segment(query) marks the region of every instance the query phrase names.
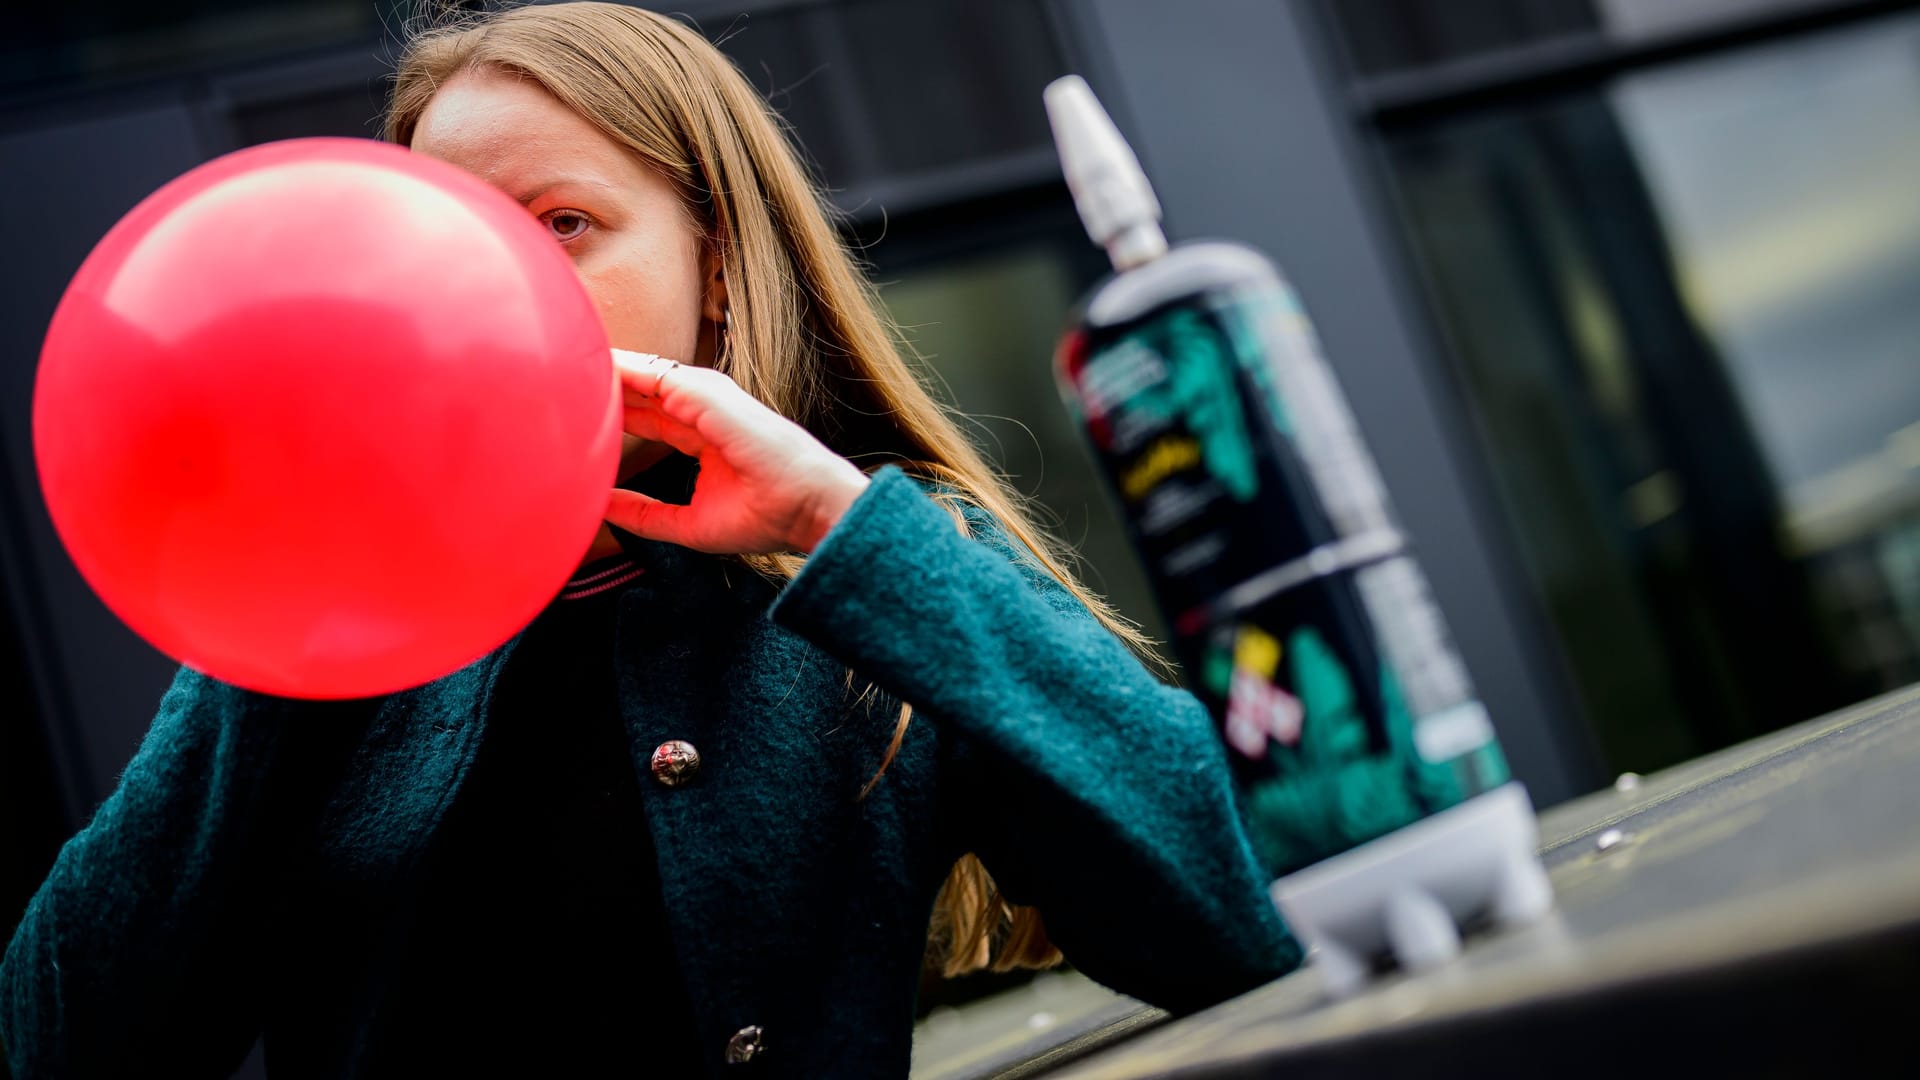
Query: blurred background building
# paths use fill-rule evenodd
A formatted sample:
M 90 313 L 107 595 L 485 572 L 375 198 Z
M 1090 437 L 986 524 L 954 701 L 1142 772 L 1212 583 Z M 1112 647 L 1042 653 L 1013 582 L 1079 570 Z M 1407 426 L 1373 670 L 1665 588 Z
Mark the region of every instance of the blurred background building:
M 1920 679 L 1920 13 L 1909 3 L 1842 0 L 675 0 L 790 120 L 942 393 L 976 420 L 977 438 L 1083 552 L 1091 581 L 1156 631 L 1143 582 L 1054 390 L 1048 357 L 1075 296 L 1103 272 L 1060 182 L 1038 93 L 1057 74 L 1087 74 L 1155 176 L 1173 237 L 1235 236 L 1272 252 L 1300 287 L 1520 774 L 1544 805 Z M 61 842 L 110 789 L 150 718 L 173 665 L 133 637 L 94 599 L 59 548 L 39 498 L 30 445 L 30 399 L 38 344 L 64 284 L 109 225 L 157 185 L 220 153 L 273 138 L 373 134 L 406 5 L 392 0 L 101 0 L 22 7 L 0 41 L 0 241 L 8 255 L 0 313 L 0 928 L 9 928 Z

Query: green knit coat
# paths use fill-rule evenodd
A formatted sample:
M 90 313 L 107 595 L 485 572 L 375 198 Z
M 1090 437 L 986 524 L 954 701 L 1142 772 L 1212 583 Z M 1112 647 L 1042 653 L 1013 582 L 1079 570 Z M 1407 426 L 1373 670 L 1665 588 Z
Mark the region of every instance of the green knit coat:
M 668 916 L 661 947 L 673 949 L 698 1030 L 660 1034 L 635 1017 L 636 1075 L 649 1038 L 694 1038 L 712 1077 L 904 1077 L 908 1071 L 917 982 L 934 895 L 959 854 L 978 853 L 1009 900 L 1038 907 L 1069 962 L 1108 987 L 1181 1013 L 1271 981 L 1299 963 L 1300 950 L 1275 913 L 1237 808 L 1224 752 L 1199 701 L 1155 678 L 987 516 L 970 512 L 971 537 L 911 478 L 885 468 L 784 589 L 722 558 L 623 537 L 648 572 L 619 602 L 617 677 Z M 510 642 L 462 670 L 414 690 L 355 702 L 300 702 L 243 691 L 183 668 L 115 791 L 62 850 L 0 961 L 0 1035 L 14 1076 L 227 1076 L 264 1032 L 272 1076 L 365 1076 L 364 1039 L 380 1020 L 383 967 L 407 921 L 414 870 L 471 764 Z M 691 782 L 672 788 L 647 778 L 652 749 L 671 739 L 693 743 L 702 763 Z M 857 795 L 883 760 L 903 699 L 916 707 L 896 758 L 866 799 Z M 523 925 L 475 949 L 538 947 L 540 925 Z M 730 1065 L 726 1049 L 754 1027 L 761 1052 Z

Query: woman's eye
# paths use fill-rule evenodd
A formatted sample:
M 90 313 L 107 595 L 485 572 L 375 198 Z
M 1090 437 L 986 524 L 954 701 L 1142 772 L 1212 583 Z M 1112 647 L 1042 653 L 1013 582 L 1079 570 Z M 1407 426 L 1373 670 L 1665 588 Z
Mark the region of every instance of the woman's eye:
M 564 242 L 576 238 L 585 232 L 591 221 L 582 213 L 570 210 L 557 210 L 543 216 L 543 220 L 552 235 L 557 239 Z

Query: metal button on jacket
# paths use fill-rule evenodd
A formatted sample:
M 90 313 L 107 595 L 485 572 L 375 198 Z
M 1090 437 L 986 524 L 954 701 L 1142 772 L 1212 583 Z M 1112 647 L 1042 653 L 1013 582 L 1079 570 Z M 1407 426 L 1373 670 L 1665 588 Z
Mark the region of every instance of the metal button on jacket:
M 678 787 L 692 780 L 700 769 L 700 754 L 692 744 L 679 740 L 672 740 L 659 745 L 652 754 L 650 765 L 652 775 L 660 783 L 669 787 Z
M 730 1038 L 726 1051 L 726 1060 L 728 1064 L 743 1064 L 749 1062 L 764 1050 L 761 1027 L 756 1025 L 742 1028 Z

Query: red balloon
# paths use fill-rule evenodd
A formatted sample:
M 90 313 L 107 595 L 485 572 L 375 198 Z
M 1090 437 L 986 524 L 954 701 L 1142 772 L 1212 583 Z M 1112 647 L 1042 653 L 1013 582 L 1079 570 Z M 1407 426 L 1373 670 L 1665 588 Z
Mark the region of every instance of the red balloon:
M 184 663 L 239 686 L 289 697 L 344 698 L 384 694 L 441 677 L 491 651 L 529 622 L 556 594 L 591 543 L 616 474 L 622 418 L 615 373 L 599 316 L 558 243 L 516 202 L 460 169 L 388 144 L 349 139 L 301 139 L 241 150 L 185 173 L 134 208 L 95 248 L 70 284 L 47 331 L 34 398 L 34 439 L 40 478 L 55 527 L 82 574 L 110 608 L 144 639 Z

